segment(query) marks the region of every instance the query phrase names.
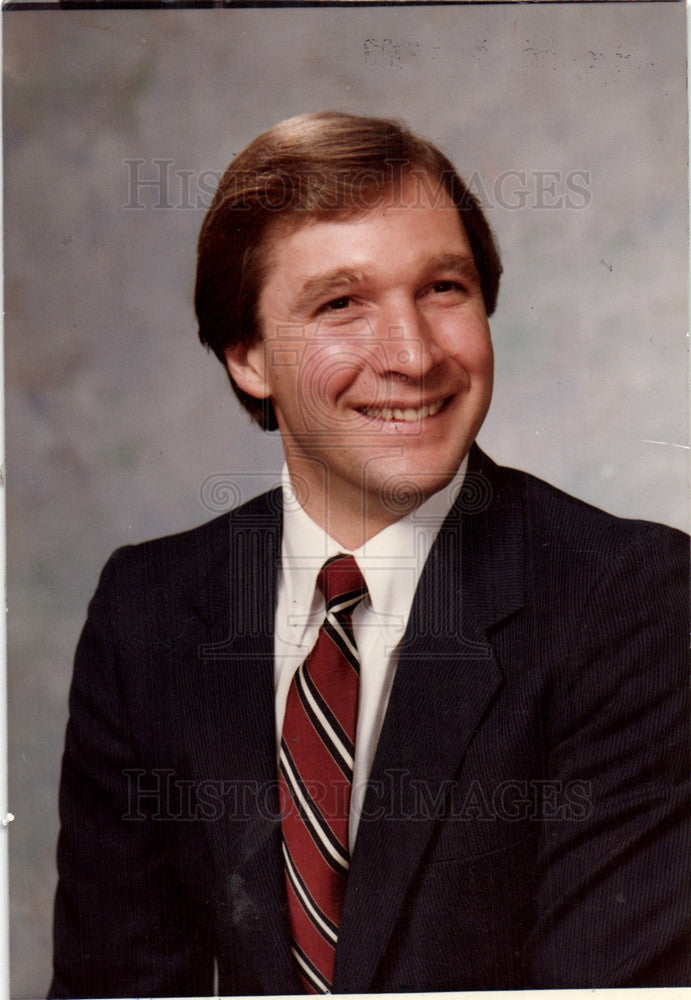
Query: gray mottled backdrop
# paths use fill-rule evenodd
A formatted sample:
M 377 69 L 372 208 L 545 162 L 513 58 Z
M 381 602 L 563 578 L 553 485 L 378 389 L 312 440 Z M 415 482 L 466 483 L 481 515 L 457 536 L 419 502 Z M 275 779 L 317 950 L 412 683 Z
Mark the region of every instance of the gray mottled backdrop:
M 177 11 L 9 12 L 3 16 L 5 85 L 10 767 L 13 996 L 38 996 L 48 987 L 58 776 L 73 648 L 101 565 L 115 546 L 198 524 L 224 505 L 208 478 L 232 474 L 244 495 L 270 486 L 280 465 L 279 442 L 262 436 L 237 409 L 219 364 L 198 346 L 191 302 L 196 238 L 214 176 L 259 131 L 294 113 L 326 107 L 401 117 L 447 150 L 484 200 L 503 251 L 506 272 L 494 325 L 498 368 L 495 400 L 480 441 L 497 460 L 522 466 L 613 512 L 686 525 L 686 260 L 685 5 L 636 3 L 583 5 Z

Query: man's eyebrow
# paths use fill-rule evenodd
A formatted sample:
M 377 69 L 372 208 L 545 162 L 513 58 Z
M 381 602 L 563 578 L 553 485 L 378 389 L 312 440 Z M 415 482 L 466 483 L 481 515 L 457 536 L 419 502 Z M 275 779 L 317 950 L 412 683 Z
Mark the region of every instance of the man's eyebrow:
M 317 302 L 336 292 L 342 292 L 351 286 L 361 283 L 364 279 L 364 275 L 360 272 L 348 269 L 339 269 L 334 271 L 308 278 L 301 287 L 292 304 L 292 311 L 298 313 L 306 312 Z
M 429 262 L 428 269 L 431 273 L 437 270 L 446 271 L 453 271 L 459 274 L 479 281 L 479 272 L 473 256 L 472 255 L 458 252 L 450 252 L 448 253 L 443 253 L 433 257 Z

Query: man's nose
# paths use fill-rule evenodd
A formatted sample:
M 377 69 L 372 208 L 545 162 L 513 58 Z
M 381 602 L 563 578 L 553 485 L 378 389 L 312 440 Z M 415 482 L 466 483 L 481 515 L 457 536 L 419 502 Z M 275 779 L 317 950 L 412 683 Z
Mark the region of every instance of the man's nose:
M 380 374 L 385 374 L 403 377 L 407 380 L 420 379 L 430 370 L 436 366 L 442 356 L 441 350 L 435 338 L 434 333 L 420 307 L 413 301 L 385 311 L 378 319 L 376 334 L 376 353 L 380 363 Z

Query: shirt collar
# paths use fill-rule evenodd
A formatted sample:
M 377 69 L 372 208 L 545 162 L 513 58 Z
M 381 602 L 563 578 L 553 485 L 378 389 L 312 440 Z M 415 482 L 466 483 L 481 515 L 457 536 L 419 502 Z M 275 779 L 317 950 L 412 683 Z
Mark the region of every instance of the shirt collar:
M 467 455 L 456 474 L 449 484 L 426 500 L 420 507 L 386 527 L 353 552 L 367 584 L 369 596 L 366 602 L 384 625 L 403 635 L 423 566 L 433 543 L 462 486 L 468 462 Z M 281 559 L 281 582 L 294 623 L 323 617 L 323 600 L 316 586 L 317 575 L 325 561 L 340 552 L 349 552 L 314 522 L 295 499 L 287 467 L 284 463 L 282 476 L 284 520 Z

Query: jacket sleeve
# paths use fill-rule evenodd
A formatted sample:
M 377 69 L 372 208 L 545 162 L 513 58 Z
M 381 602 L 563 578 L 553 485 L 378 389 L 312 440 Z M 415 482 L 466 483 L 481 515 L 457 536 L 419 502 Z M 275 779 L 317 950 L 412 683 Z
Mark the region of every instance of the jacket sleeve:
M 691 845 L 689 801 L 688 538 L 658 525 L 627 545 L 591 589 L 568 661 L 559 672 L 550 697 L 551 742 L 550 775 L 578 793 L 574 810 L 550 813 L 545 803 L 539 858 L 538 920 L 527 947 L 530 987 L 645 987 L 687 985 L 691 976 L 691 930 L 689 926 L 689 849 Z
M 119 550 L 107 564 L 89 610 L 76 654 L 60 789 L 61 830 L 58 845 L 58 883 L 54 920 L 54 973 L 50 997 L 118 997 L 203 994 L 212 993 L 213 957 L 204 943 L 199 915 L 190 912 L 166 853 L 165 825 L 133 818 L 129 772 L 142 767 L 122 693 L 120 672 L 132 666 L 116 634 L 123 634 L 123 621 L 118 619 L 118 594 L 128 581 L 120 565 L 127 550 Z

